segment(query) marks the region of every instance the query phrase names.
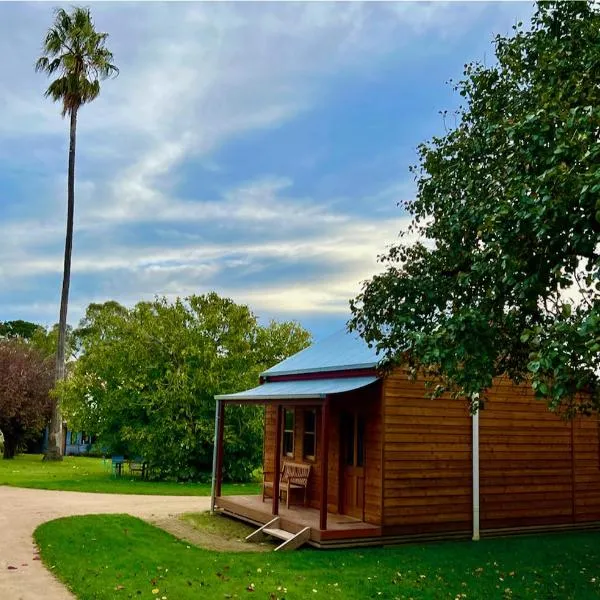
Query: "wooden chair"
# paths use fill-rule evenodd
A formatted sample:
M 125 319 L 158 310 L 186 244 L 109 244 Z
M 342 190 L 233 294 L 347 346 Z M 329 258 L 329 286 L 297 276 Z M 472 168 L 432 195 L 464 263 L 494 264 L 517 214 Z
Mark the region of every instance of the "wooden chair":
M 304 507 L 307 503 L 307 499 L 308 481 L 311 469 L 311 464 L 285 462 L 282 467 L 280 475 L 280 482 L 279 491 L 281 500 L 283 492 L 286 494 L 286 507 L 289 508 L 290 504 L 290 498 L 293 490 L 299 489 L 304 491 Z M 272 490 L 273 486 L 273 481 L 266 481 L 267 475 L 271 475 L 273 472 L 263 472 L 263 488 L 262 499 L 264 503 L 265 497 L 272 497 L 273 493 L 267 494 L 267 490 Z

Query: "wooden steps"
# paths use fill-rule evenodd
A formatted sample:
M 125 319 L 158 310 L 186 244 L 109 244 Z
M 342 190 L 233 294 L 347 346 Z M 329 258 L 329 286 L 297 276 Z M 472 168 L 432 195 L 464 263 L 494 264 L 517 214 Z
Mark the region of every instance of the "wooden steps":
M 283 541 L 283 543 L 276 547 L 274 551 L 293 550 L 298 548 L 310 539 L 310 527 L 305 527 L 295 534 L 284 529 L 280 528 L 280 518 L 276 517 L 246 537 L 246 541 L 258 541 L 267 537 L 272 537 Z
M 283 540 L 287 541 L 296 535 L 283 529 L 275 528 L 266 528 L 262 530 L 264 534 L 273 537 Z

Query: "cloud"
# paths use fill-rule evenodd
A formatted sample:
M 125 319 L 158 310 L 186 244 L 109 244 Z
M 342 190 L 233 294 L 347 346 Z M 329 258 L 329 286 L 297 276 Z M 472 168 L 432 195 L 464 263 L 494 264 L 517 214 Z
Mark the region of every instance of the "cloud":
M 423 54 L 446 52 L 447 42 L 458 41 L 489 10 L 485 4 L 315 3 L 96 3 L 91 7 L 99 30 L 110 32 L 109 45 L 122 74 L 104 83 L 99 99 L 81 110 L 78 133 L 77 198 L 71 318 L 76 319 L 88 302 L 112 297 L 127 303 L 156 294 L 183 295 L 215 289 L 271 314 L 296 313 L 342 314 L 361 283 L 379 268 L 376 258 L 407 223 L 394 204 L 415 189 L 395 173 L 382 181 L 366 182 L 364 191 L 333 198 L 298 192 L 302 183 L 293 172 L 269 169 L 239 175 L 235 165 L 219 163 L 218 150 L 255 132 L 277 131 L 328 102 L 332 90 L 344 89 L 345 81 L 369 81 L 376 71 L 384 74 L 388 60 L 413 66 Z M 2 205 L 0 209 L 0 307 L 5 313 L 53 321 L 62 267 L 67 129 L 57 106 L 41 98 L 47 82 L 32 69 L 52 13 L 48 4 L 0 4 L 0 51 L 6 59 L 0 77 L 0 185 Z M 306 165 L 307 155 L 290 158 Z M 345 177 L 343 164 L 336 176 Z M 315 146 L 310 156 L 320 156 Z

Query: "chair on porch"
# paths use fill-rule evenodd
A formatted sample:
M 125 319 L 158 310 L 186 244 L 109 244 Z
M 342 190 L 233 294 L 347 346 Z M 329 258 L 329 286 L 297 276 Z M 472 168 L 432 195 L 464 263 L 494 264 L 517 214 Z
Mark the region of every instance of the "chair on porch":
M 280 475 L 279 488 L 280 500 L 283 493 L 286 493 L 286 507 L 289 508 L 293 490 L 303 490 L 303 505 L 306 506 L 307 500 L 308 481 L 312 465 L 308 464 L 287 462 L 283 464 Z M 263 486 L 262 499 L 264 503 L 265 497 L 273 497 L 273 492 L 267 493 L 268 490 L 272 490 L 274 486 L 272 481 L 267 481 L 267 477 L 274 473 L 266 471 L 263 474 Z

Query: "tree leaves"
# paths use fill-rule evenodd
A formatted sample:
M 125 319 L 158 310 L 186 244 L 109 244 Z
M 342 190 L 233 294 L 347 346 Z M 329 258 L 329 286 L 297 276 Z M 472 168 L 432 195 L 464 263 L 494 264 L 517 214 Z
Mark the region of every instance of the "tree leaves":
M 32 436 L 40 433 L 50 416 L 50 391 L 53 385 L 53 364 L 34 348 L 19 339 L 4 340 L 0 339 L 0 429 L 4 436 L 4 458 L 12 458 L 17 451 L 20 444 Z
M 129 309 L 115 302 L 90 305 L 75 335 L 82 354 L 73 366 L 70 377 L 58 388 L 63 408 L 73 426 L 99 434 L 99 445 L 117 454 L 140 455 L 148 462 L 153 475 L 183 480 L 198 479 L 211 469 L 214 430 L 215 394 L 236 392 L 258 384 L 258 376 L 261 371 L 307 346 L 310 340 L 309 334 L 295 323 L 272 323 L 266 327 L 259 326 L 249 308 L 213 293 L 169 302 L 163 297 L 150 302 L 141 302 Z M 226 447 L 224 473 L 228 479 L 240 481 L 248 478 L 260 461 L 262 449 L 263 413 L 261 406 L 228 407 L 225 423 L 225 439 Z
M 538 395 L 546 397 L 552 408 L 571 414 L 599 408 L 600 355 L 596 344 L 600 337 L 600 225 L 600 14 L 592 3 L 539 3 L 528 31 L 517 25 L 513 36 L 495 38 L 497 63 L 490 67 L 475 63 L 466 65 L 463 79 L 454 86 L 467 103 L 457 113 L 457 128 L 419 146 L 420 165 L 410 168 L 417 180 L 418 196 L 404 205 L 414 218 L 411 229 L 420 233 L 426 242 L 410 246 L 399 243 L 383 259 L 387 270 L 365 283 L 361 294 L 351 304 L 354 315 L 350 325 L 382 350 L 390 363 L 406 361 L 423 370 L 459 396 L 473 398 L 490 386 L 494 376 L 506 373 L 516 381 L 530 376 Z

